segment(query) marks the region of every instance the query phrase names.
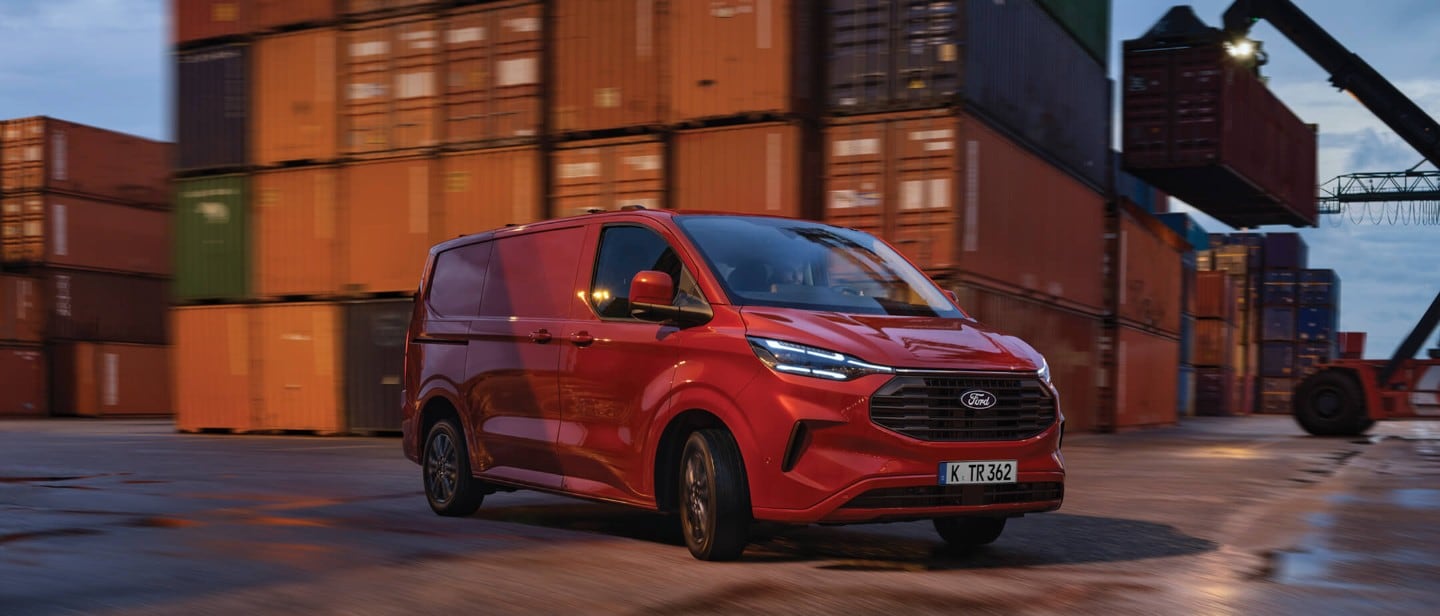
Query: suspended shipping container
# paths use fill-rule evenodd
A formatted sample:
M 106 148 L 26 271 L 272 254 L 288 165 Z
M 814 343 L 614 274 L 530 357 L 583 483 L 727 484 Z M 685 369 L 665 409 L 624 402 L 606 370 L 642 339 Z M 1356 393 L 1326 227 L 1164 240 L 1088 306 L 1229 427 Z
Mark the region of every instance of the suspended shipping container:
M 348 303 L 343 305 L 345 328 L 344 350 L 347 427 L 353 431 L 400 431 L 402 416 L 402 383 L 406 335 L 414 305 L 411 299 L 393 301 Z
M 252 5 L 256 0 L 171 0 L 172 31 L 172 41 L 178 45 L 192 44 L 199 41 L 240 36 L 249 33 L 253 28 Z
M 0 189 L 5 193 L 55 191 L 131 203 L 162 205 L 168 203 L 172 148 L 170 144 L 107 130 L 46 117 L 31 117 L 3 122 L 0 138 L 3 160 L 0 164 Z
M 41 298 L 41 279 L 32 276 L 12 275 L 0 275 L 0 342 L 41 342 L 44 338 L 44 309 Z
M 95 341 L 146 344 L 166 344 L 168 340 L 166 317 L 171 301 L 171 282 L 166 279 L 114 273 L 47 268 L 36 272 L 40 282 L 40 300 L 44 317 L 44 338 L 49 341 Z
M 253 287 L 255 296 L 261 298 L 281 298 L 299 296 L 333 295 L 341 291 L 338 259 L 342 243 L 337 234 L 338 203 L 341 197 L 338 191 L 338 169 L 329 165 L 263 172 L 252 176 L 256 193 L 252 213 L 254 220 Z
M 615 210 L 625 205 L 640 205 L 648 209 L 661 209 L 667 207 L 665 199 L 665 155 L 663 142 L 654 137 L 631 137 L 563 144 L 552 153 L 553 185 L 550 191 L 550 217 L 562 217 L 585 213 L 589 209 Z
M 416 158 L 348 165 L 342 168 L 342 188 L 348 212 L 345 217 L 342 270 L 344 274 L 343 290 L 347 292 L 412 292 L 416 289 L 431 245 L 440 239 L 431 233 L 440 226 L 433 218 L 441 212 L 435 204 L 435 178 L 439 161 L 432 158 Z
M 233 300 L 249 298 L 249 220 L 250 206 L 247 176 L 231 175 L 176 181 L 177 200 L 175 224 L 175 295 L 180 300 Z
M 51 350 L 52 414 L 95 417 L 172 415 L 170 347 L 141 345 L 81 342 L 56 345 Z
M 1177 401 L 1179 386 L 1178 339 L 1121 326 L 1115 330 L 1116 359 L 1116 428 L 1172 425 L 1178 420 Z
M 256 30 L 294 29 L 304 26 L 323 26 L 332 24 L 337 19 L 337 0 L 249 0 L 252 4 L 252 10 Z
M 258 377 L 252 370 L 255 327 L 253 306 L 227 306 L 176 307 L 171 314 L 174 331 L 172 387 L 177 429 L 188 432 L 210 429 L 244 431 L 255 426 L 254 406 Z
M 266 166 L 288 163 L 333 161 L 337 156 L 339 109 L 337 105 L 338 76 L 337 63 L 337 30 L 319 29 L 263 37 L 255 44 L 254 115 L 255 163 Z
M 256 360 L 259 367 L 258 407 L 254 430 L 310 430 L 330 434 L 344 432 L 345 426 L 342 405 L 342 337 L 340 308 L 336 303 L 264 304 L 255 308 L 257 331 Z
M 172 245 L 170 231 L 172 213 L 163 210 L 138 207 L 57 193 L 5 194 L 1 207 L 4 233 L 0 241 L 4 264 L 40 265 L 161 275 L 170 275 Z
M 539 147 L 530 146 L 492 150 L 482 150 L 446 155 L 441 159 L 442 173 L 442 240 L 504 227 L 509 224 L 527 224 L 544 218 L 542 196 L 544 192 L 541 172 L 544 161 Z
M 177 138 L 176 167 L 182 171 L 231 168 L 246 165 L 249 160 L 251 109 L 250 47 L 246 45 L 228 45 L 179 54 L 177 58 Z
M 662 3 L 655 0 L 553 0 L 555 78 L 551 113 L 552 131 L 564 133 L 659 125 L 664 121 L 661 80 Z
M 675 167 L 672 172 L 673 195 L 668 206 L 673 209 L 715 211 L 800 217 L 802 158 L 806 153 L 802 147 L 801 128 L 785 122 L 733 127 L 702 129 L 678 132 L 674 138 L 673 152 Z
M 40 417 L 48 414 L 48 393 L 45 355 L 41 347 L 0 342 L 0 417 Z
M 401 155 L 438 145 L 441 20 L 432 14 L 366 22 L 348 26 L 342 37 L 345 77 L 342 83 L 344 127 L 341 153 L 352 157 L 382 154 Z
M 752 114 L 790 115 L 809 113 L 813 100 L 814 67 L 812 3 L 801 0 L 720 0 L 709 2 L 670 2 L 665 17 L 668 119 L 671 123 Z
M 446 17 L 443 26 L 444 64 L 447 77 L 443 84 L 444 126 L 443 141 L 451 145 L 469 145 L 511 141 L 528 142 L 537 139 L 542 130 L 541 88 L 544 35 L 543 2 L 524 0 L 484 4 L 460 9 Z

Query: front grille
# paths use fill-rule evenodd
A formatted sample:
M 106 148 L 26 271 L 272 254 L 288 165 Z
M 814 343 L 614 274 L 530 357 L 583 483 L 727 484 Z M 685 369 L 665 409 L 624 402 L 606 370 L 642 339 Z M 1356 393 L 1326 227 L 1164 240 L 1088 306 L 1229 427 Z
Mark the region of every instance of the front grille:
M 884 488 L 871 490 L 846 503 L 842 508 L 871 509 L 916 508 L 956 506 L 975 506 L 1053 501 L 1063 499 L 1063 482 L 1026 482 L 1011 484 L 925 486 L 894 488 Z
M 1034 376 L 949 375 L 937 376 L 901 375 L 891 380 L 871 398 L 871 420 L 879 426 L 920 440 L 953 442 L 1022 440 L 1039 434 L 1055 423 L 1057 415 L 1055 400 L 1041 382 Z M 996 398 L 994 406 L 980 411 L 961 405 L 961 395 L 974 390 L 989 392 Z

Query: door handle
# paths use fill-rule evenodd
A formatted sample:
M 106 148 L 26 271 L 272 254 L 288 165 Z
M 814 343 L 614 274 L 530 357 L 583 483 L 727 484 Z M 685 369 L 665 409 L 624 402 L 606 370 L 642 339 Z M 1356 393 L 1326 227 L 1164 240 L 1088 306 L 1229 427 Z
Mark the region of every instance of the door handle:
M 529 334 L 531 341 L 540 344 L 544 344 L 550 342 L 553 338 L 552 334 L 549 333 L 548 330 L 542 329 Z
M 570 337 L 570 341 L 577 346 L 583 347 L 588 346 L 594 342 L 594 337 L 586 332 L 581 332 L 573 333 Z

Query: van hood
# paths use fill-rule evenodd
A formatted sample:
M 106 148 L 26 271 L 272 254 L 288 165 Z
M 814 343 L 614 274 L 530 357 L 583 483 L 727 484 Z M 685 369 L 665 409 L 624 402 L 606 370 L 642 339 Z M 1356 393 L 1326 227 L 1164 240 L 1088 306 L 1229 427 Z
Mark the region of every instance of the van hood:
M 1030 345 L 1018 338 L 990 330 L 970 320 L 929 317 L 845 314 L 841 313 L 752 306 L 740 309 L 749 335 L 809 345 L 853 356 L 867 362 L 899 368 L 915 368 L 949 370 L 1037 371 L 1044 359 Z

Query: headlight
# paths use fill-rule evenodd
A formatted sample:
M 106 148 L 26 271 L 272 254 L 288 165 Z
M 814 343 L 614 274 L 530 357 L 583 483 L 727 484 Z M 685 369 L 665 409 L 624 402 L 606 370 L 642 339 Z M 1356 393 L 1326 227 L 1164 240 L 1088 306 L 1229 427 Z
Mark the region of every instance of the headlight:
M 810 346 L 756 337 L 749 337 L 750 344 L 757 357 L 769 367 L 778 372 L 808 376 L 840 381 L 847 381 L 873 374 L 894 374 L 893 368 L 868 363 L 846 355 Z
M 1051 384 L 1051 378 L 1050 369 L 1048 365 L 1048 362 L 1042 355 L 1041 360 L 1041 365 L 1037 373 L 1040 379 L 1047 384 Z

